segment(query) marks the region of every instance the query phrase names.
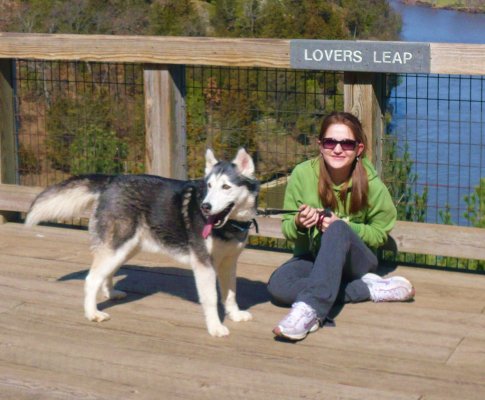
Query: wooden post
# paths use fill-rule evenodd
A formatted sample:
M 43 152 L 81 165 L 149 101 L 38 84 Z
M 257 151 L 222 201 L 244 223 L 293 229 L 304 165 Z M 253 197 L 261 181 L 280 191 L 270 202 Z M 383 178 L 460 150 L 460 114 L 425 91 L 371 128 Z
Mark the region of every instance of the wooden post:
M 186 143 L 185 70 L 184 66 L 168 65 L 146 65 L 144 69 L 145 111 L 146 141 L 146 172 L 152 174 L 178 179 L 187 179 L 187 163 L 186 156 L 187 148 Z
M 17 159 L 16 132 L 14 104 L 15 100 L 14 91 L 14 61 L 10 59 L 0 59 L 0 184 L 17 184 Z M 0 211 L 0 224 L 16 218 L 15 213 Z
M 367 156 L 371 159 L 376 167 L 379 174 L 382 172 L 382 144 L 385 125 L 384 121 L 385 113 L 384 104 L 385 92 L 385 74 L 346 72 L 344 74 L 344 107 L 345 111 L 350 112 L 357 116 L 361 121 L 368 140 Z

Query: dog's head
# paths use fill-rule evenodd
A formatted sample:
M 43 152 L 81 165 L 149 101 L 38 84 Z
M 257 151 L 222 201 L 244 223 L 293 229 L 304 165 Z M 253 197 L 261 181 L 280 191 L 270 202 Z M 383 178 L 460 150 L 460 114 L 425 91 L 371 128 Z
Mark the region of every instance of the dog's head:
M 259 183 L 254 176 L 255 167 L 251 157 L 242 147 L 232 162 L 222 161 L 218 161 L 210 148 L 206 152 L 206 164 L 205 171 L 206 195 L 202 202 L 201 207 L 202 212 L 207 220 L 204 230 L 204 235 L 206 238 L 213 228 L 221 228 L 230 219 L 241 221 L 250 221 L 256 216 L 256 205 L 259 188 Z

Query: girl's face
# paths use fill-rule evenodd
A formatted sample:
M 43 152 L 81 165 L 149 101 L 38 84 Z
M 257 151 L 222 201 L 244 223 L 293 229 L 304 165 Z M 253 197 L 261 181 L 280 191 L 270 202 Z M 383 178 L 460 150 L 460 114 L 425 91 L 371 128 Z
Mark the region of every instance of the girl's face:
M 334 183 L 338 184 L 342 183 L 349 178 L 353 164 L 357 156 L 361 155 L 364 149 L 364 145 L 356 141 L 351 129 L 347 125 L 338 123 L 329 126 L 323 139 L 318 141 L 321 154 Z

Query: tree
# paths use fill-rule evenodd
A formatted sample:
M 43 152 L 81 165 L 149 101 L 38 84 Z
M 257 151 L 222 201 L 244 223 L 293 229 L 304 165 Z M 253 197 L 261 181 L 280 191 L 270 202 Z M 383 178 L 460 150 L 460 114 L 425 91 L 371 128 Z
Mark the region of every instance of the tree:
M 2 9 L 3 14 L 8 21 L 7 30 L 26 32 L 51 33 L 110 34 L 146 34 L 148 30 L 151 1 L 139 0 L 107 0 L 102 2 L 95 0 L 32 0 L 28 1 L 10 0 L 10 6 Z
M 418 175 L 412 172 L 413 161 L 410 157 L 407 143 L 405 146 L 400 157 L 399 155 L 395 137 L 389 136 L 388 140 L 388 144 L 385 148 L 385 159 L 383 173 L 383 178 L 386 183 L 393 198 L 395 199 L 398 216 L 398 220 L 421 222 L 425 222 L 426 213 L 427 211 L 428 187 L 425 186 L 422 195 L 413 191 L 413 186 L 417 181 Z
M 239 36 L 239 32 L 236 31 L 237 21 L 237 9 L 238 1 L 228 0 L 215 0 L 214 8 L 212 13 L 211 22 L 214 32 L 218 36 L 223 36 L 232 37 Z
M 261 8 L 262 15 L 259 21 L 259 37 L 297 38 L 320 39 L 344 39 L 349 36 L 345 29 L 342 18 L 342 12 L 340 8 L 330 2 L 321 0 L 308 0 L 304 1 L 290 0 L 267 0 Z
M 204 36 L 209 31 L 214 36 L 235 37 L 311 38 L 320 39 L 380 39 L 389 40 L 396 39 L 400 28 L 400 19 L 385 0 L 193 0 L 0 0 L 0 27 L 2 31 L 51 33 L 114 34 L 138 34 Z M 211 14 L 210 18 L 205 17 L 207 13 Z
M 144 122 L 143 105 L 141 101 L 129 103 L 120 101 L 120 94 L 110 93 L 104 85 L 94 86 L 75 93 L 66 92 L 56 93 L 52 96 L 51 104 L 46 111 L 46 155 L 53 168 L 72 173 L 79 173 L 86 170 L 88 166 L 96 167 L 96 172 L 143 172 L 144 136 Z M 131 162 L 128 166 L 126 162 L 128 158 Z M 103 156 L 107 158 L 106 162 L 102 161 Z M 105 171 L 101 170 L 103 166 L 107 167 Z
M 254 37 L 258 36 L 261 0 L 215 0 L 210 19 L 212 27 L 216 36 L 231 37 Z
M 480 182 L 475 188 L 474 192 L 464 197 L 465 202 L 467 205 L 467 209 L 465 213 L 464 212 L 464 217 L 470 222 L 472 226 L 476 227 L 485 228 L 485 178 L 481 178 Z
M 181 36 L 205 36 L 205 28 L 203 22 L 193 5 L 193 2 L 189 0 L 158 0 L 152 4 L 150 11 L 150 33 L 156 35 Z
M 464 196 L 464 200 L 467 206 L 464 216 L 470 223 L 472 226 L 480 228 L 485 228 L 485 178 L 481 178 L 480 183 L 476 186 L 474 191 L 469 195 Z M 439 260 L 442 266 L 475 271 L 485 271 L 485 261 L 464 259 L 459 259 L 448 257 L 441 257 Z M 448 205 L 446 205 L 444 212 L 440 211 L 440 215 L 444 222 L 445 223 L 452 224 L 451 218 Z
M 367 0 L 342 0 L 340 3 L 344 11 L 344 20 L 347 28 L 352 39 L 362 39 L 397 40 L 402 24 L 400 15 L 393 11 L 387 0 L 377 0 L 370 2 Z

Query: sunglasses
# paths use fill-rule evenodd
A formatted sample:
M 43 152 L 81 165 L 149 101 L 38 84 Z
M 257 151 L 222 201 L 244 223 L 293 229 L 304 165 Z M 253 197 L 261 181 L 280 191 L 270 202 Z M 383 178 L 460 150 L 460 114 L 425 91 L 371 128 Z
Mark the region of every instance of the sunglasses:
M 339 143 L 342 149 L 342 150 L 347 151 L 355 150 L 356 146 L 357 146 L 358 142 L 355 140 L 350 139 L 338 140 L 331 138 L 326 138 L 322 139 L 321 143 L 324 149 L 326 149 L 333 150 Z

